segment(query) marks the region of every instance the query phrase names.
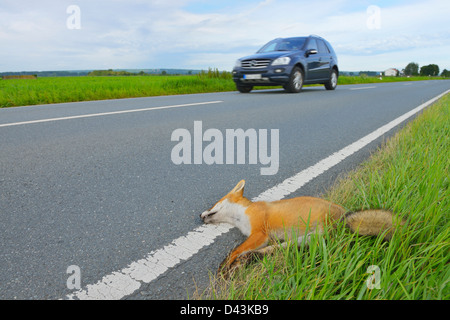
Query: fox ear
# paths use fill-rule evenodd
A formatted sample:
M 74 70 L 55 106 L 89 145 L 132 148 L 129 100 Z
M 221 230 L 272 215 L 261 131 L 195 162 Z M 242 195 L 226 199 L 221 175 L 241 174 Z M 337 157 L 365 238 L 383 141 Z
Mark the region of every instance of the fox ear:
M 243 191 L 245 184 L 245 180 L 241 180 L 230 192 L 231 193 L 235 193 L 239 192 L 243 193 Z

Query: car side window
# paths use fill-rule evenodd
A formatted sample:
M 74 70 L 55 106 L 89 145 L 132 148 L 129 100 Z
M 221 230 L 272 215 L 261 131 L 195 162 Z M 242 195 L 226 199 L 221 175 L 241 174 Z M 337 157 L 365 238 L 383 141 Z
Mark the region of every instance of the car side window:
M 317 44 L 315 39 L 310 39 L 308 43 L 307 50 L 313 49 L 318 50 Z
M 323 41 L 321 40 L 317 40 L 318 48 L 319 53 L 325 54 L 329 54 L 330 53 L 327 47 Z

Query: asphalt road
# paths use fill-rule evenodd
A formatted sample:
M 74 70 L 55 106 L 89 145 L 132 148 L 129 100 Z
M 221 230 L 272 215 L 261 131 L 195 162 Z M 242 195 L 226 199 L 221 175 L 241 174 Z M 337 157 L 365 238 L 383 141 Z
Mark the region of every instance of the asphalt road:
M 241 179 L 247 179 L 245 195 L 252 198 L 328 156 L 450 88 L 450 80 L 340 86 L 334 91 L 327 91 L 322 87 L 305 87 L 301 94 L 285 94 L 283 90 L 255 91 L 247 95 L 236 92 L 171 96 L 61 104 L 0 109 L 0 299 L 63 299 L 74 291 L 67 288 L 68 266 L 79 266 L 82 287 L 98 282 L 103 276 L 122 269 L 201 225 L 199 214 L 213 204 Z M 175 129 L 187 129 L 194 136 L 194 121 L 202 121 L 202 130 L 217 129 L 225 138 L 226 129 L 279 129 L 279 167 L 276 175 L 261 175 L 262 163 L 228 164 L 174 164 L 171 157 L 172 150 L 178 142 L 170 140 Z M 204 289 L 208 282 L 208 271 L 213 272 L 229 250 L 245 239 L 234 228 L 187 260 L 170 269 L 154 281 L 145 284 L 124 299 L 183 299 L 194 294 L 196 288 Z M 291 196 L 319 195 L 341 174 L 353 168 L 368 156 L 388 137 L 400 129 L 400 125 L 296 191 Z M 134 112 L 120 112 L 137 109 L 147 110 Z M 203 142 L 204 149 L 210 142 Z M 192 162 L 195 153 L 192 146 Z

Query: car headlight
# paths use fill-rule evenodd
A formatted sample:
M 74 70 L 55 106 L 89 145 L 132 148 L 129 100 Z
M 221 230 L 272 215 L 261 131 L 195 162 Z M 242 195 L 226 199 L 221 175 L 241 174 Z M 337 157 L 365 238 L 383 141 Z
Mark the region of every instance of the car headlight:
M 272 62 L 272 66 L 279 65 L 286 65 L 290 63 L 291 59 L 288 57 L 281 57 L 276 59 Z
M 236 60 L 234 68 L 235 67 L 236 68 L 240 68 L 241 66 L 241 61 L 240 60 Z

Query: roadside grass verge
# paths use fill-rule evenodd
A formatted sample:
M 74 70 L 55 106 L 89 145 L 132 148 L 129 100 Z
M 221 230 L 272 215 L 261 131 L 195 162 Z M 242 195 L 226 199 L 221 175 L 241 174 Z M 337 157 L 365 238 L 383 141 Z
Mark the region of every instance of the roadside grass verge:
M 382 237 L 372 238 L 350 233 L 342 223 L 321 235 L 314 235 L 309 245 L 300 244 L 299 248 L 294 244 L 264 257 L 240 270 L 229 281 L 213 276 L 210 288 L 199 297 L 203 299 L 388 299 L 441 299 L 450 300 L 450 171 L 450 94 L 446 96 L 425 111 L 387 142 L 365 162 L 355 170 L 340 178 L 324 197 L 351 210 L 374 208 L 390 209 L 407 220 L 407 224 L 395 233 L 391 241 L 385 242 Z
M 169 95 L 200 93 L 235 91 L 236 89 L 230 73 L 210 69 L 197 75 L 173 76 L 93 76 L 71 77 L 50 77 L 31 79 L 0 80 L 0 108 L 8 107 L 55 103 L 113 99 Z M 338 81 L 340 85 L 345 84 L 377 83 L 395 81 L 428 80 L 428 77 L 413 77 L 409 78 L 385 77 L 381 80 L 375 77 L 353 77 L 341 76 Z M 274 88 L 272 87 L 256 87 L 256 89 Z M 444 79 L 439 77 L 431 79 Z

